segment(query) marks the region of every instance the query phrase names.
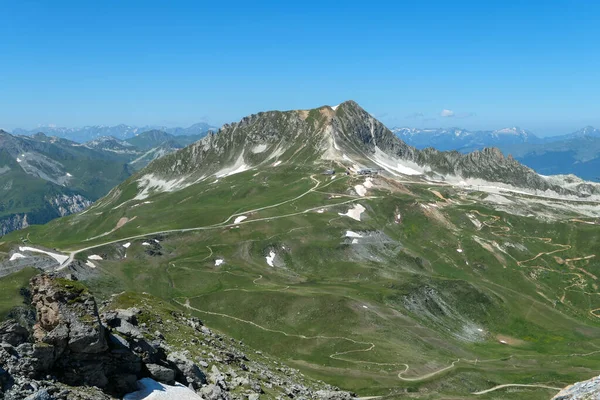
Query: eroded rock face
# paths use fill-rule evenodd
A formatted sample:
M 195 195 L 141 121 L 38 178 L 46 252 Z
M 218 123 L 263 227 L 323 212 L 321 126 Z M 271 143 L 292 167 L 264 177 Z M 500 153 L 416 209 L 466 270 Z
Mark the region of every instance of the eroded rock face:
M 143 376 L 142 360 L 132 351 L 121 351 L 114 346 L 109 346 L 108 333 L 100 320 L 95 300 L 82 285 L 77 282 L 45 275 L 38 275 L 30 280 L 32 304 L 36 313 L 36 322 L 30 335 L 28 331 L 14 321 L 8 321 L 0 325 L 0 365 L 10 377 L 5 380 L 3 388 L 16 386 L 13 384 L 24 378 L 32 380 L 44 379 L 48 375 L 57 377 L 59 382 L 72 386 L 94 386 L 116 396 L 135 390 L 137 380 Z
M 36 340 L 56 346 L 56 350 L 61 353 L 67 349 L 75 353 L 94 354 L 103 352 L 108 349 L 105 330 L 100 321 L 95 300 L 83 287 L 75 282 L 70 282 L 51 278 L 47 275 L 40 275 L 33 278 L 31 282 L 32 292 L 32 302 L 37 312 L 37 322 L 34 326 L 33 333 Z

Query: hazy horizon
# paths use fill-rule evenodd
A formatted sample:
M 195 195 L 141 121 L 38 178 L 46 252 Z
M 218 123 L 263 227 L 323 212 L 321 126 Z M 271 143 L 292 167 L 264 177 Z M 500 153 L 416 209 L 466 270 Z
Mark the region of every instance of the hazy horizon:
M 105 2 L 96 4 L 66 1 L 58 3 L 10 3 L 3 6 L 7 18 L 0 26 L 0 50 L 4 60 L 0 65 L 0 126 L 10 130 L 50 124 L 70 127 L 101 124 L 188 126 L 204 119 L 218 126 L 260 111 L 311 108 L 353 99 L 388 126 L 435 127 L 459 127 L 471 130 L 490 130 L 517 125 L 542 136 L 569 133 L 588 125 L 600 126 L 597 94 L 600 90 L 599 54 L 594 50 L 600 29 L 594 17 L 600 13 L 600 3 L 592 2 L 572 4 L 524 2 L 462 2 L 458 4 L 436 1 L 370 7 L 350 2 L 343 8 L 321 2 L 286 4 L 265 1 L 250 7 L 240 3 L 216 4 L 182 1 L 174 8 L 157 1 Z

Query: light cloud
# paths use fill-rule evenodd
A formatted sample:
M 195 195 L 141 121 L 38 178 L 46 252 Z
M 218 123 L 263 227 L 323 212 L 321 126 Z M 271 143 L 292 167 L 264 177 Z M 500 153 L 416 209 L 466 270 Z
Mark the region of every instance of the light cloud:
M 441 117 L 454 117 L 455 115 L 454 111 L 446 109 L 443 109 L 441 113 L 440 114 Z
M 410 114 L 406 116 L 406 118 L 411 119 L 415 119 L 422 118 L 424 117 L 424 113 L 420 112 L 417 112 Z

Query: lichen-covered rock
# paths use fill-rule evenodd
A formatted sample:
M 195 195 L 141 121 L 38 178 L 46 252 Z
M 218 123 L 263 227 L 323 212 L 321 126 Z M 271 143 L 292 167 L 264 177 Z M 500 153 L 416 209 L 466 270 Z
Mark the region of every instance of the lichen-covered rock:
M 61 279 L 54 279 L 47 275 L 39 275 L 31 279 L 32 295 L 32 303 L 37 311 L 37 322 L 34 326 L 34 336 L 39 341 L 57 346 L 57 352 L 65 351 L 65 345 L 70 350 L 77 353 L 101 353 L 108 349 L 105 330 L 99 318 L 96 302 L 83 286 L 74 281 L 69 281 Z

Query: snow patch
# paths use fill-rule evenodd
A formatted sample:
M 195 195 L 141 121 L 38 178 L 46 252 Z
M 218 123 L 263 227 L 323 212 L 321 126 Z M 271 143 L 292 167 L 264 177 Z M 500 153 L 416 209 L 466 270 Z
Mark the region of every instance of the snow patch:
M 14 261 L 18 259 L 25 258 L 27 257 L 19 253 L 13 253 L 10 258 L 9 261 Z
M 463 253 L 463 250 L 459 248 L 460 249 L 455 250 L 459 253 Z
M 103 260 L 103 258 L 101 256 L 97 255 L 93 254 L 95 255 L 92 255 L 88 256 L 88 259 L 91 260 Z
M 234 164 L 230 167 L 225 168 L 221 170 L 215 174 L 217 178 L 227 177 L 236 174 L 241 173 L 252 168 L 244 163 L 243 151 Z
M 239 216 L 235 218 L 234 223 L 235 224 L 237 224 L 245 220 L 246 218 L 247 220 L 247 216 Z
M 281 164 L 281 161 L 277 161 L 271 165 L 273 166 L 274 167 L 275 167 Z
M 92 262 L 88 260 L 86 263 L 87 266 L 91 268 L 94 268 L 95 270 L 96 266 L 93 262 Z
M 130 247 L 131 245 L 131 243 L 129 242 L 124 244 L 123 243 L 122 247 L 126 248 L 126 249 Z
M 20 163 L 23 161 L 21 159 L 17 157 L 16 160 L 19 164 Z
M 216 259 L 215 262 L 215 266 L 219 266 L 224 263 L 224 260 L 222 259 Z
M 68 171 L 66 174 L 67 177 L 72 177 L 72 173 L 71 175 Z
M 274 251 L 270 251 L 269 256 L 266 256 L 266 261 L 269 266 L 274 267 L 274 261 L 276 254 Z
M 19 247 L 19 251 L 26 251 L 42 253 L 47 255 L 53 258 L 60 264 L 61 264 L 68 260 L 69 258 L 68 256 L 50 252 L 43 250 L 31 247 L 25 247 Z
M 149 197 L 151 191 L 160 192 L 171 192 L 182 189 L 188 186 L 185 182 L 185 177 L 178 179 L 168 180 L 162 179 L 152 174 L 148 174 L 141 177 L 138 181 L 138 189 L 142 189 L 132 200 L 143 200 Z
M 142 245 L 145 246 L 150 246 L 151 244 L 147 242 L 143 242 Z
M 340 104 L 339 104 L 335 106 L 330 107 L 335 111 L 336 111 Z
M 127 394 L 123 398 L 123 400 L 202 400 L 202 398 L 193 391 L 181 384 L 177 383 L 173 386 L 157 382 L 150 378 L 144 378 L 137 382 L 139 391 Z
M 358 238 L 364 237 L 360 234 L 352 231 L 346 231 L 345 237 Z
M 265 151 L 266 150 L 268 146 L 265 144 L 261 144 L 257 145 L 251 149 L 251 152 L 255 154 L 261 153 Z
M 355 204 L 353 208 L 349 209 L 346 213 L 338 213 L 339 215 L 344 216 L 348 216 L 348 217 L 358 221 L 361 221 L 361 214 L 366 210 L 363 206 L 359 204 Z
M 405 160 L 401 160 L 390 156 L 385 153 L 380 149 L 376 146 L 375 151 L 373 158 L 369 157 L 369 159 L 382 168 L 396 176 L 396 172 L 405 175 L 413 176 L 414 175 L 422 175 L 424 171 L 419 171 L 420 167 L 415 163 Z

